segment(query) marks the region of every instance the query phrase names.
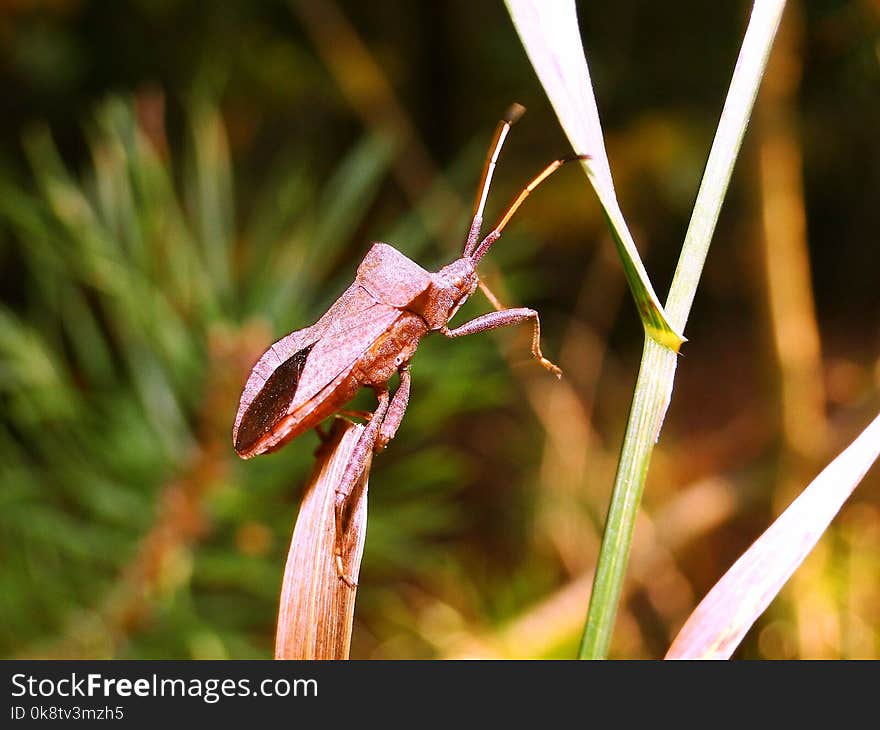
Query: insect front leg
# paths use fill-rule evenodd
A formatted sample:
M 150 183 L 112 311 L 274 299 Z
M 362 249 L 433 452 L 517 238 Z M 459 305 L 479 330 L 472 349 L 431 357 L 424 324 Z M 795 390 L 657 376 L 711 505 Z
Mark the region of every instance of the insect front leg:
M 539 363 L 558 378 L 562 375 L 561 369 L 543 356 L 540 347 L 540 322 L 538 313 L 534 310 L 527 308 L 511 308 L 488 313 L 475 318 L 453 329 L 445 326 L 439 330 L 444 335 L 451 338 L 474 334 L 484 331 L 518 324 L 530 319 L 534 323 L 531 353 Z
M 389 407 L 389 394 L 387 389 L 376 391 L 379 403 L 370 420 L 357 442 L 336 491 L 335 498 L 335 511 L 336 531 L 335 550 L 337 571 L 340 577 L 351 587 L 355 587 L 354 582 L 344 574 L 342 563 L 342 538 L 345 529 L 344 520 L 347 499 L 357 481 L 363 473 L 369 455 L 375 445 L 384 419 Z

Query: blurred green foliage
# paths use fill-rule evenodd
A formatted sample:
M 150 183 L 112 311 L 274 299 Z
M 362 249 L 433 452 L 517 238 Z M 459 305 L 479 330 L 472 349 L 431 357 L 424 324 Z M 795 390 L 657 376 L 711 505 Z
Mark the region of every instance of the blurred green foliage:
M 3 516 L 5 652 L 14 651 L 45 635 L 64 631 L 72 610 L 94 611 L 154 519 L 171 519 L 156 508 L 164 487 L 181 480 L 185 492 L 208 495 L 209 537 L 194 551 L 186 540 L 166 545 L 186 567 L 161 565 L 168 595 L 158 602 L 163 635 L 112 650 L 132 655 L 181 656 L 203 641 L 230 656 L 266 654 L 277 597 L 277 582 L 296 505 L 297 485 L 303 481 L 314 444 L 302 443 L 270 459 L 240 464 L 230 449 L 229 430 L 243 379 L 281 321 L 289 330 L 312 321 L 353 274 L 331 272 L 335 261 L 387 168 L 389 147 L 368 136 L 355 145 L 322 192 L 314 188 L 299 165 L 284 163 L 257 197 L 262 201 L 238 230 L 225 132 L 215 108 L 201 100 L 189 109 L 193 145 L 180 174 L 180 195 L 176 190 L 174 165 L 163 155 L 164 139 L 147 136 L 135 112 L 162 99 L 148 95 L 137 102 L 115 98 L 101 105 L 87 128 L 92 163 L 80 178 L 69 171 L 45 127 L 32 129 L 25 142 L 36 187 L 30 192 L 6 183 L 1 212 L 20 247 L 28 287 L 18 312 L 4 306 L 0 319 L 5 413 L 2 447 Z M 464 462 L 431 437 L 453 414 L 501 402 L 505 390 L 497 357 L 480 339 L 418 358 L 418 401 L 398 450 L 412 454 L 375 478 L 392 485 L 375 499 L 376 518 L 371 520 L 370 569 L 415 571 L 437 559 L 422 537 L 450 535 L 457 515 L 450 498 L 463 476 Z M 476 377 L 482 385 L 476 394 L 468 383 Z
M 498 115 L 515 99 L 530 108 L 508 143 L 488 206 L 495 212 L 535 170 L 567 148 L 501 3 L 338 3 L 373 55 L 438 173 L 410 191 L 394 176 L 404 143 L 352 107 L 293 2 L 20 1 L 0 8 L 0 74 L 7 109 L 0 122 L 0 501 L 0 653 L 5 656 L 264 657 L 271 655 L 277 598 L 290 531 L 317 440 L 308 434 L 271 456 L 241 463 L 231 450 L 230 431 L 241 387 L 254 360 L 276 337 L 314 321 L 347 285 L 371 240 L 385 240 L 432 270 L 457 255 L 486 144 Z M 560 354 L 575 406 L 527 358 L 527 332 L 450 340 L 427 338 L 413 361 L 413 400 L 397 439 L 373 464 L 366 552 L 358 598 L 353 656 L 442 656 L 501 628 L 591 566 L 642 341 L 637 317 L 620 293 L 619 263 L 603 264 L 603 224 L 579 173 L 560 174 L 529 201 L 487 262 L 488 278 L 505 300 L 541 310 L 546 355 Z M 682 613 L 768 523 L 779 457 L 773 363 L 756 283 L 754 154 L 748 136 L 691 322 L 672 409 L 645 497 L 647 514 L 658 513 L 678 488 L 720 473 L 751 496 L 716 531 L 674 557 L 682 572 L 663 579 L 665 604 L 652 585 L 638 584 L 629 600 L 617 651 L 630 656 L 662 654 Z M 876 285 L 880 175 L 877 12 L 869 3 L 804 3 L 803 78 L 798 104 L 817 316 L 826 338 L 830 406 L 847 436 L 874 401 L 880 309 Z M 666 290 L 741 34 L 747 5 L 689 2 L 674 6 L 648 3 L 578 4 L 620 199 L 658 293 Z M 856 562 L 875 546 L 876 496 L 869 493 L 834 540 L 834 559 L 824 579 L 869 626 L 877 592 L 855 597 L 835 583 L 844 569 L 866 586 L 877 585 L 878 562 Z M 796 611 L 792 600 L 743 649 L 746 656 L 791 655 L 786 623 Z M 587 601 L 584 592 L 571 631 L 535 646 L 540 656 L 573 655 Z M 461 204 L 432 221 L 431 206 L 442 183 Z M 476 295 L 459 318 L 487 308 Z

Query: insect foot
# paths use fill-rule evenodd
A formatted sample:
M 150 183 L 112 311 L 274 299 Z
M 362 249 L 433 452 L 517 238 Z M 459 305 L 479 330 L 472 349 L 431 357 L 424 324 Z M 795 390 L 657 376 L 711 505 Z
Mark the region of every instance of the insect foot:
M 542 356 L 538 356 L 538 363 L 559 379 L 562 379 L 563 371 L 559 367 L 549 360 Z
M 346 585 L 353 589 L 357 587 L 357 583 L 349 576 L 345 572 L 343 561 L 343 556 L 345 532 L 345 514 L 347 505 L 348 493 L 343 491 L 337 490 L 335 494 L 335 523 L 336 527 L 334 541 L 334 558 L 337 575 Z
M 351 589 L 356 589 L 358 585 L 354 580 L 345 573 L 342 559 L 341 548 L 338 543 L 335 549 L 335 564 L 338 577 Z
M 374 452 L 378 453 L 384 450 L 387 446 L 391 439 L 384 436 L 380 433 L 377 437 L 374 446 Z

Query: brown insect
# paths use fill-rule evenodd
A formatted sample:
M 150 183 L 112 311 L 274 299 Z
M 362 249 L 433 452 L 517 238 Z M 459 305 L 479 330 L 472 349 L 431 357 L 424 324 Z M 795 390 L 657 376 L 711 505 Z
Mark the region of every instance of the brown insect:
M 547 369 L 560 378 L 561 370 L 543 356 L 540 347 L 540 323 L 537 311 L 526 308 L 503 308 L 484 285 L 483 289 L 496 309 L 450 330 L 447 324 L 480 283 L 475 268 L 529 194 L 564 163 L 588 157 L 583 154 L 559 159 L 548 165 L 521 191 L 489 234 L 479 241 L 484 208 L 498 156 L 511 126 L 521 115 L 525 108 L 515 103 L 499 123 L 484 166 L 468 237 L 461 257 L 435 273 L 428 272 L 388 244 L 374 243 L 358 268 L 355 280 L 315 325 L 292 332 L 272 345 L 256 363 L 244 388 L 233 428 L 234 449 L 243 459 L 271 452 L 343 408 L 363 386 L 374 389 L 379 402 L 354 450 L 336 494 L 337 533 L 341 535 L 346 498 L 363 471 L 370 450 L 381 451 L 396 434 L 409 401 L 411 381 L 409 363 L 422 337 L 434 331 L 453 338 L 528 321 L 533 323 L 532 355 Z M 387 386 L 393 375 L 399 374 L 399 385 L 392 398 Z

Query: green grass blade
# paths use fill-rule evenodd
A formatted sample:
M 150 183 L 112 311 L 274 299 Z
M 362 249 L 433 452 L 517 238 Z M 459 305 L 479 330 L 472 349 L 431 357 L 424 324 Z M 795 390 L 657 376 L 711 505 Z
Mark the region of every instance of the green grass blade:
M 357 224 L 373 201 L 392 158 L 394 150 L 393 141 L 380 135 L 369 135 L 360 140 L 346 156 L 327 184 L 326 190 L 316 202 L 317 221 L 306 246 L 292 247 L 277 250 L 273 262 L 276 269 L 291 272 L 285 279 L 276 283 L 272 290 L 264 293 L 269 303 L 264 308 L 278 321 L 289 321 L 289 311 L 309 297 L 313 283 L 324 279 L 345 244 L 350 241 Z M 360 245 L 365 252 L 369 242 L 363 241 Z
M 186 192 L 192 215 L 197 225 L 198 238 L 202 244 L 206 268 L 221 300 L 227 300 L 232 294 L 231 250 L 234 242 L 235 212 L 232 172 L 226 133 L 218 109 L 203 100 L 199 99 L 192 102 L 189 109 L 192 138 L 194 142 L 191 146 L 192 156 L 186 181 Z
M 676 354 L 647 338 L 644 350 L 600 552 L 580 654 L 581 658 L 604 658 L 607 654 L 629 555 L 635 521 L 651 456 L 671 397 L 676 365 Z M 784 6 L 784 0 L 758 0 L 754 6 L 701 184 L 667 303 L 667 310 L 671 323 L 679 329 L 684 328 L 734 165 Z

